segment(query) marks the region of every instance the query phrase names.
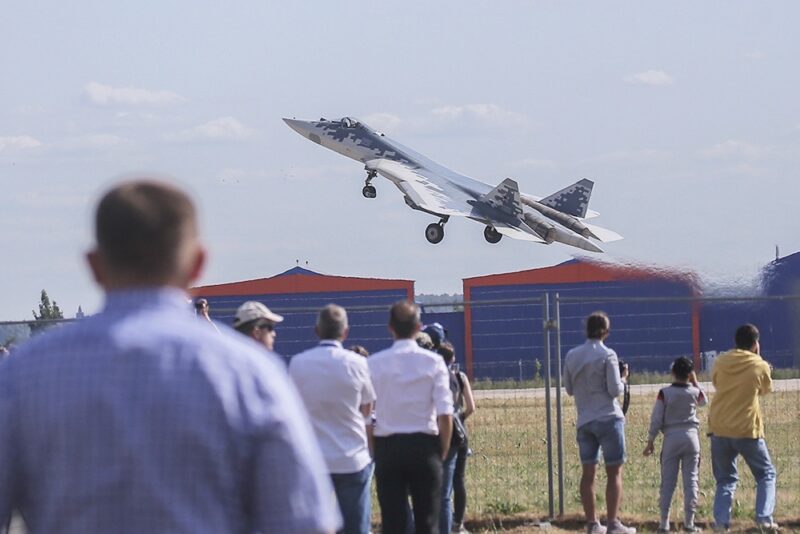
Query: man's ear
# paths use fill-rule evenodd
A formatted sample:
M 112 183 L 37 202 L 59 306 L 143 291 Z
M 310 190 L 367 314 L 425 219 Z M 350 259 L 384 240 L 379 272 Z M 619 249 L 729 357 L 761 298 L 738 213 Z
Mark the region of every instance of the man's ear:
M 86 253 L 86 260 L 92 273 L 94 279 L 99 286 L 106 288 L 107 286 L 107 273 L 101 253 L 97 249 L 93 249 Z
M 200 278 L 206 263 L 207 255 L 205 248 L 201 245 L 198 245 L 192 258 L 189 273 L 189 285 Z
M 349 326 L 345 328 L 345 329 L 342 336 L 342 341 L 346 340 L 348 338 L 350 329 Z

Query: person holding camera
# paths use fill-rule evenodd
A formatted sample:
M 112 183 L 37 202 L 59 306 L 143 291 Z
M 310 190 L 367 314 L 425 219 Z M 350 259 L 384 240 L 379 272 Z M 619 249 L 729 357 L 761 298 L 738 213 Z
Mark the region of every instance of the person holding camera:
M 195 311 L 196 315 L 200 318 L 208 322 L 209 325 L 219 334 L 219 329 L 210 316 L 210 307 L 207 298 L 198 298 L 194 303 Z
M 625 436 L 625 418 L 617 399 L 624 391 L 624 383 L 628 375 L 627 365 L 621 365 L 614 350 L 607 347 L 604 342 L 610 333 L 610 320 L 604 312 L 594 312 L 586 320 L 587 339 L 585 343 L 570 350 L 566 356 L 564 366 L 564 383 L 567 394 L 574 396 L 577 413 L 577 439 L 582 469 L 580 488 L 581 499 L 587 522 L 586 528 L 587 534 L 635 534 L 637 529 L 623 525 L 618 516 L 622 493 L 622 467 L 626 459 Z M 602 526 L 596 513 L 594 484 L 600 449 L 602 449 L 607 476 L 606 496 L 607 508 L 607 527 Z

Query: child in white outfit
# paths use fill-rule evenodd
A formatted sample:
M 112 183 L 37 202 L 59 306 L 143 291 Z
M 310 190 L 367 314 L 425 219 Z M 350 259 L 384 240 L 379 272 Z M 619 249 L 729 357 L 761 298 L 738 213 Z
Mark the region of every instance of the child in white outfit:
M 669 532 L 670 528 L 669 520 L 671 503 L 680 467 L 683 475 L 684 499 L 684 532 L 698 532 L 699 530 L 694 524 L 694 517 L 697 505 L 699 464 L 700 460 L 699 425 L 696 408 L 707 403 L 706 396 L 698 384 L 691 360 L 682 356 L 673 362 L 671 370 L 675 382 L 659 391 L 651 417 L 647 444 L 643 454 L 647 457 L 654 452 L 654 442 L 659 432 L 663 433 L 664 439 L 661 453 L 660 524 L 658 532 L 662 533 Z

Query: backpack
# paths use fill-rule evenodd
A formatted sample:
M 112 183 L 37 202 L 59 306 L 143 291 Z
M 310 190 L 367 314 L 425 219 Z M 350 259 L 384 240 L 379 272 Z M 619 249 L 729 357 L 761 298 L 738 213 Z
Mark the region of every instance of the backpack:
M 460 375 L 457 371 L 449 370 L 450 388 L 453 395 L 454 404 L 453 427 L 450 446 L 451 450 L 461 448 L 467 444 L 467 430 L 461 418 L 460 414 L 463 409 L 464 398 L 463 393 L 463 386 Z

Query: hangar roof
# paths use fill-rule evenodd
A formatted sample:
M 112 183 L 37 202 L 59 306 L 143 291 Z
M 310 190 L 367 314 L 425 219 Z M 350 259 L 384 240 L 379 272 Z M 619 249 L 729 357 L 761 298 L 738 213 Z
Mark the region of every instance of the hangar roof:
M 381 279 L 327 275 L 315 272 L 298 266 L 271 277 L 196 287 L 191 289 L 191 295 L 214 296 L 303 293 L 338 292 L 357 292 L 393 289 L 405 289 L 413 296 L 414 281 L 410 280 L 396 279 Z
M 765 266 L 762 272 L 762 277 L 766 294 L 771 295 L 792 294 L 796 294 L 800 293 L 800 251 L 795 253 L 776 259 Z
M 464 287 L 472 287 L 509 285 L 529 285 L 575 283 L 583 283 L 617 281 L 646 281 L 659 280 L 681 282 L 695 287 L 699 285 L 697 275 L 690 271 L 680 271 L 658 266 L 631 264 L 619 264 L 576 258 L 551 267 L 540 268 L 468 278 L 463 279 Z

